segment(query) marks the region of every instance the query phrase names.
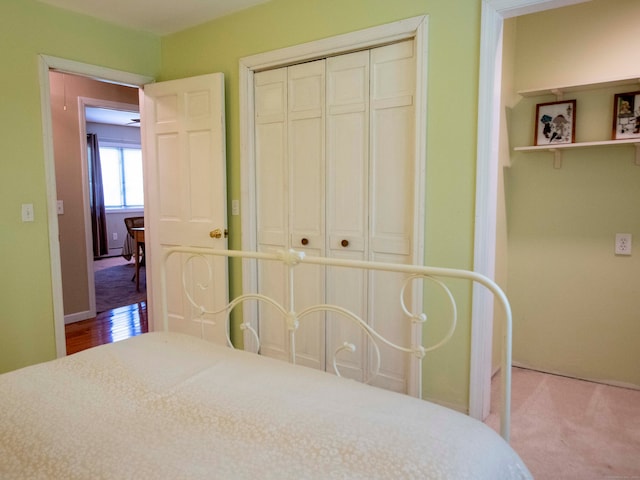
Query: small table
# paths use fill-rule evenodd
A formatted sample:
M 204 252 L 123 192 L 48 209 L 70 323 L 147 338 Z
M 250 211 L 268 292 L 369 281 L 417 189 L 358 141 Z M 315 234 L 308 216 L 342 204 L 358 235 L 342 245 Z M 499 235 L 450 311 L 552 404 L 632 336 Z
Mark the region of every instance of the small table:
M 136 290 L 139 291 L 139 280 L 140 258 L 140 248 L 144 246 L 145 239 L 144 234 L 144 227 L 135 227 L 131 229 L 134 239 L 135 272 L 136 280 Z

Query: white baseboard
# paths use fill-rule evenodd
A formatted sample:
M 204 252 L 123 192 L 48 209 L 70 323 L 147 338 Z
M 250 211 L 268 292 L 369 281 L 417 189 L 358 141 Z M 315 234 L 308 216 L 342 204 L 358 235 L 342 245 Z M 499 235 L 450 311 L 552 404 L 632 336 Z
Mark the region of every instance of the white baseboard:
M 513 361 L 511 366 L 549 374 L 559 376 L 585 381 L 617 387 L 635 390 L 640 390 L 640 385 L 638 385 L 606 379 L 598 379 L 587 377 L 582 377 L 551 370 L 532 367 L 520 362 Z
M 96 317 L 91 311 L 85 311 L 83 312 L 79 312 L 67 315 L 64 316 L 64 321 L 65 325 Z

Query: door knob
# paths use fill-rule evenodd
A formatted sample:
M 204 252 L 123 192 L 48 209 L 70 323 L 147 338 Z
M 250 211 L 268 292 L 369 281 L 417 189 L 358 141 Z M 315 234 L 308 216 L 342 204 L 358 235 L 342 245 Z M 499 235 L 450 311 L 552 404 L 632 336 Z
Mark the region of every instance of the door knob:
M 344 238 L 341 242 L 341 244 L 343 247 L 347 247 L 349 245 L 349 241 L 345 239 Z
M 302 238 L 301 241 L 302 245 L 307 245 L 309 242 L 310 241 L 306 238 Z
M 220 229 L 218 228 L 209 232 L 209 236 L 212 238 L 220 239 L 223 235 L 223 231 Z M 225 228 L 224 235 L 226 237 L 228 236 L 228 232 Z

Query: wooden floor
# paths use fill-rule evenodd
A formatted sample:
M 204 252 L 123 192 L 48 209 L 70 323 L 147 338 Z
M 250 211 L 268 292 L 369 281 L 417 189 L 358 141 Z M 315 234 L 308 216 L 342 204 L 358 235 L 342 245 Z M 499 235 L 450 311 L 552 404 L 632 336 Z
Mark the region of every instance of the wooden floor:
M 148 332 L 147 306 L 145 301 L 99 313 L 96 318 L 65 325 L 67 354 L 72 354 L 96 346 L 117 341 Z

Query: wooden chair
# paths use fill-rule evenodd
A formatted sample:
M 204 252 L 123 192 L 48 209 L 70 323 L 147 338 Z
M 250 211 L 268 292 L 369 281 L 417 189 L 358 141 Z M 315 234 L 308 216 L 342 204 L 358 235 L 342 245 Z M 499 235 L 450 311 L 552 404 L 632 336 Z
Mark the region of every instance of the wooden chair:
M 131 238 L 135 243 L 135 235 L 132 229 L 137 228 L 144 228 L 144 216 L 139 216 L 137 217 L 128 217 L 124 218 L 124 222 L 127 229 L 127 231 Z M 138 251 L 134 252 L 134 255 L 136 255 L 136 270 L 133 277 L 132 276 L 132 281 L 136 279 L 139 275 L 139 266 L 144 266 L 145 258 L 145 246 L 144 242 L 138 241 Z M 139 289 L 139 279 L 137 283 Z

